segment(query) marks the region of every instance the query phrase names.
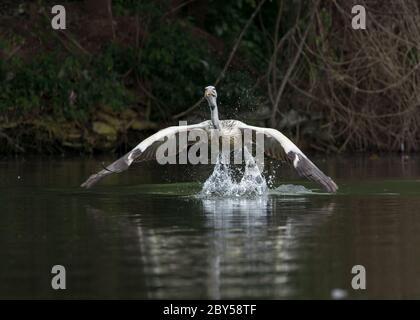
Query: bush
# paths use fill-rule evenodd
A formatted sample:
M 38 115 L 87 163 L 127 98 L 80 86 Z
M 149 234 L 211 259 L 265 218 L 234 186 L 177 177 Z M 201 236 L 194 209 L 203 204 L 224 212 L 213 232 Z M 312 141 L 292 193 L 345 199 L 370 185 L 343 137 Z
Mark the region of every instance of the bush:
M 50 113 L 70 119 L 86 119 L 91 111 L 98 105 L 105 105 L 117 110 L 130 103 L 130 93 L 123 85 L 118 74 L 114 70 L 113 61 L 109 55 L 105 54 L 88 61 L 72 56 L 62 56 L 57 52 L 41 53 L 26 63 L 18 58 L 14 58 L 6 65 L 1 65 L 1 76 L 3 80 L 0 85 L 0 111 L 4 112 L 13 110 L 15 114 L 22 115 L 29 113 L 33 114 L 41 112 Z

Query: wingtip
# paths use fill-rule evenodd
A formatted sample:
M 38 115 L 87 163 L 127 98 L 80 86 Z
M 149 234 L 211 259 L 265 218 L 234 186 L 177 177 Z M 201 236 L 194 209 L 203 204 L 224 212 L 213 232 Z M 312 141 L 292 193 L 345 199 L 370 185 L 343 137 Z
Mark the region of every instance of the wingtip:
M 91 187 L 101 178 L 98 178 L 98 174 L 93 174 L 84 182 L 79 186 L 86 189 L 92 188 Z
M 81 184 L 80 187 L 85 189 L 89 189 L 91 187 L 85 182 Z
M 79 186 L 82 188 L 89 189 L 90 188 L 87 184 L 86 182 L 83 183 Z
M 329 180 L 329 183 L 327 183 L 327 191 L 331 193 L 335 193 L 337 192 L 339 188 L 335 182 L 329 177 L 328 176 Z

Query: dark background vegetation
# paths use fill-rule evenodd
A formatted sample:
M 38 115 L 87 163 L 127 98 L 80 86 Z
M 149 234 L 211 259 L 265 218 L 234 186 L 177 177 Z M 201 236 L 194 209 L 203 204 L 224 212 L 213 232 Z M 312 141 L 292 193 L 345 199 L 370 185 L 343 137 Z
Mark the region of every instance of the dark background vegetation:
M 234 117 L 256 125 L 276 127 L 305 149 L 313 149 L 325 152 L 366 151 L 417 151 L 420 147 L 419 113 L 420 95 L 419 85 L 420 7 L 418 0 L 367 1 L 331 0 L 280 0 L 276 1 L 242 0 L 116 0 L 40 1 L 0 1 L 0 154 L 38 153 L 57 154 L 102 152 L 123 152 L 157 129 L 184 120 L 194 122 L 208 119 L 208 108 L 201 99 L 204 86 L 215 83 L 219 92 L 220 110 L 223 118 Z M 367 11 L 367 30 L 352 30 L 351 25 L 351 7 L 355 4 L 363 4 Z M 56 31 L 51 28 L 52 4 L 64 4 L 67 14 L 67 30 Z

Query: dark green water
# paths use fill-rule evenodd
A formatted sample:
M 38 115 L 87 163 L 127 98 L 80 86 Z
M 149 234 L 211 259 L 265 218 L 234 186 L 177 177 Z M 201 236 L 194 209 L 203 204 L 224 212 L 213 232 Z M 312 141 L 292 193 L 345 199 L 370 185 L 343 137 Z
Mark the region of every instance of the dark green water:
M 275 298 L 332 298 L 339 293 L 350 298 L 420 298 L 420 160 L 417 156 L 403 160 L 397 156 L 372 160 L 365 158 L 339 158 L 317 161 L 320 167 L 336 179 L 341 188 L 337 195 L 310 194 L 306 195 L 286 195 L 274 192 L 266 197 L 255 199 L 197 199 L 195 195 L 210 172 L 210 168 L 147 164 L 138 166 L 124 174 L 108 179 L 97 188 L 87 191 L 77 187 L 88 175 L 100 167 L 98 160 L 30 159 L 0 161 L 0 298 Z M 58 264 L 65 266 L 67 274 L 67 290 L 56 291 L 51 288 L 51 267 Z M 362 264 L 366 269 L 366 290 L 353 290 L 351 286 L 351 267 Z M 316 187 L 284 172 L 276 182 L 300 184 L 313 189 Z

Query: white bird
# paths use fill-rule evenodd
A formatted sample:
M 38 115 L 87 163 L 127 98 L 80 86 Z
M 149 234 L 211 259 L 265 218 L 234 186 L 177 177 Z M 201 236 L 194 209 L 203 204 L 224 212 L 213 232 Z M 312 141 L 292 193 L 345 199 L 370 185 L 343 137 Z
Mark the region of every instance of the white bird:
M 178 126 L 169 127 L 161 130 L 144 140 L 133 149 L 122 157 L 95 174 L 91 175 L 81 186 L 87 188 L 91 187 L 104 177 L 114 173 L 119 173 L 127 169 L 134 162 L 156 159 L 156 150 L 166 139 L 173 138 L 183 132 L 205 131 L 210 138 L 216 131 L 221 139 L 227 139 L 231 144 L 236 138 L 241 137 L 245 129 L 264 135 L 264 151 L 265 155 L 289 164 L 302 176 L 321 185 L 327 192 L 336 192 L 338 188 L 335 182 L 329 177 L 324 174 L 298 147 L 279 131 L 271 128 L 257 127 L 248 125 L 238 120 L 219 120 L 217 104 L 217 93 L 215 87 L 211 86 L 206 86 L 204 96 L 211 110 L 211 120 L 192 125 Z M 189 145 L 195 142 L 188 141 Z

